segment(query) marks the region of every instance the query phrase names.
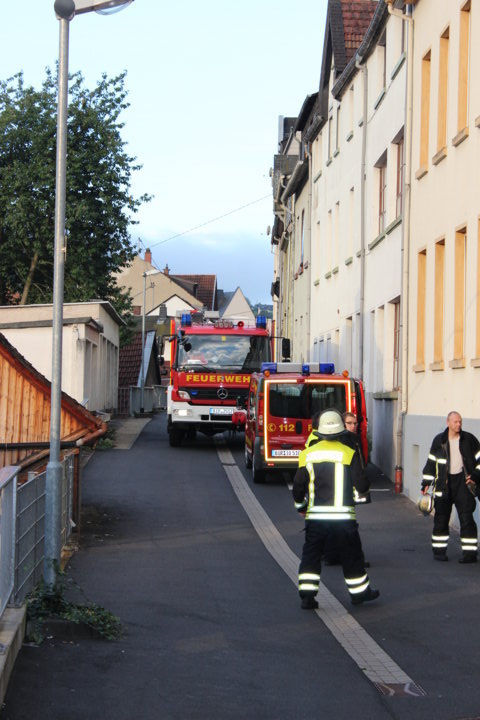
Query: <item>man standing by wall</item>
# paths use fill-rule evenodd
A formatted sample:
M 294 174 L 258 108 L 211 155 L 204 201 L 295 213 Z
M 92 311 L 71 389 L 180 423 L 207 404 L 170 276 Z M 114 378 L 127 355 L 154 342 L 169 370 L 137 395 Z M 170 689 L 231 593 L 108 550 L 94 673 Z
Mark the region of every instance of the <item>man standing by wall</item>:
M 435 511 L 432 538 L 432 549 L 435 560 L 444 561 L 449 560 L 446 553 L 449 537 L 449 523 L 453 505 L 455 505 L 459 517 L 462 552 L 461 563 L 477 563 L 478 547 L 477 526 L 474 520 L 476 484 L 480 479 L 480 443 L 474 435 L 462 430 L 462 417 L 457 411 L 450 411 L 447 417 L 447 428 L 434 438 L 427 461 L 423 470 L 422 491 L 424 495 L 433 484 L 434 504 Z
M 368 483 L 357 452 L 342 441 L 342 435 L 345 431 L 342 418 L 338 410 L 328 410 L 312 418 L 313 436 L 299 458 L 299 466 L 294 479 L 292 491 L 296 509 L 305 516 L 305 539 L 299 571 L 299 591 L 303 609 L 313 609 L 319 606 L 315 598 L 320 584 L 321 558 L 327 541 L 333 541 L 339 553 L 345 579 L 352 603 L 357 604 L 376 599 L 379 595 L 378 590 L 372 589 L 363 562 L 362 551 L 355 516 L 353 489 L 354 485 L 360 492 L 368 491 Z

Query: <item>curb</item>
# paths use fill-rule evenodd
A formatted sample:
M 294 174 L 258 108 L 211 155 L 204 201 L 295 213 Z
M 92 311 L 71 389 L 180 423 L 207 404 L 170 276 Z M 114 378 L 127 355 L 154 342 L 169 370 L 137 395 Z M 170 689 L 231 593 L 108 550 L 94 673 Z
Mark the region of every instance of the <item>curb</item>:
M 9 679 L 17 656 L 22 645 L 26 627 L 26 605 L 22 605 L 20 608 L 8 607 L 5 610 L 0 621 L 0 707 L 3 703 L 6 693 Z

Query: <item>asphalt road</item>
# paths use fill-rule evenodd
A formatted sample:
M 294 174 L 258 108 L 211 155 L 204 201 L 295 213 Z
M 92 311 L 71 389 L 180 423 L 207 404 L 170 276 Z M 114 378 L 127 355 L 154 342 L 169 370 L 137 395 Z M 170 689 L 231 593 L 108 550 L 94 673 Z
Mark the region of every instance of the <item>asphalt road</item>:
M 286 482 L 276 479 L 255 487 L 243 465 L 242 436 L 219 443 L 205 437 L 182 448 L 169 448 L 164 414 L 147 424 L 131 449 L 95 452 L 84 470 L 81 548 L 71 559 L 69 572 L 88 597 L 112 611 L 125 623 L 124 638 L 111 642 L 78 634 L 55 633 L 39 646 L 24 645 L 19 655 L 0 716 L 2 720 L 46 719 L 93 720 L 242 720 L 295 720 L 363 718 L 409 720 L 452 720 L 480 717 L 478 614 L 480 565 L 462 566 L 455 561 L 461 555 L 457 535 L 452 537 L 449 563 L 433 563 L 430 550 L 431 519 L 420 515 L 411 501 L 393 494 L 391 484 L 381 475 L 373 478 L 373 504 L 359 509 L 358 516 L 372 584 L 382 591 L 378 602 L 352 608 L 339 567 L 326 567 L 322 575 L 328 612 L 302 612 L 292 577 L 303 542 L 302 519 L 295 513 Z M 375 682 L 392 672 L 392 683 Z

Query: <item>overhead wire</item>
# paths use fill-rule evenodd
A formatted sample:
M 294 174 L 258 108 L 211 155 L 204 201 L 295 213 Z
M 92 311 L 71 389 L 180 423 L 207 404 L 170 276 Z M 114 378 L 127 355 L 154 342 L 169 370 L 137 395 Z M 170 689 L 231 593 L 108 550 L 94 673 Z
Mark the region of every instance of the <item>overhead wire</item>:
M 232 210 L 189 229 L 171 236 L 163 240 L 154 243 L 150 243 L 149 247 L 150 249 L 164 243 L 195 231 L 220 220 L 264 200 L 272 197 L 271 193 Z

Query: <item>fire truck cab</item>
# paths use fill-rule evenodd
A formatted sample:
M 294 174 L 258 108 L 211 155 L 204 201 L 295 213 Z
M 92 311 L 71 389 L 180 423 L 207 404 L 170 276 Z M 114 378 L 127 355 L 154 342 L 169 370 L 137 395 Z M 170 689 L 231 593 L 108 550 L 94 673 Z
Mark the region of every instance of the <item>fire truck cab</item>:
M 187 313 L 182 314 L 180 321 L 172 324 L 172 335 L 168 338 L 171 351 L 170 383 L 167 395 L 167 425 L 170 446 L 179 446 L 185 438 L 192 439 L 198 431 L 210 436 L 233 428 L 244 429 L 245 412 L 237 412 L 238 407 L 245 404 L 252 372 L 260 370 L 262 363 L 271 359 L 271 339 L 267 327 L 267 318 L 258 315 L 254 326 L 245 322 L 218 318 L 218 313 L 212 311 L 197 316 Z
M 245 465 L 252 470 L 254 483 L 263 483 L 267 473 L 285 471 L 294 472 L 298 465 L 298 457 L 312 429 L 311 418 L 316 412 L 334 408 L 342 413 L 348 411 L 353 412 L 357 416 L 359 441 L 366 462 L 368 458 L 367 422 L 364 391 L 362 381 L 348 377 L 348 373 L 336 374 L 333 363 L 278 363 L 272 362 L 263 364 L 260 372 L 252 373 L 246 408 L 245 441 Z

